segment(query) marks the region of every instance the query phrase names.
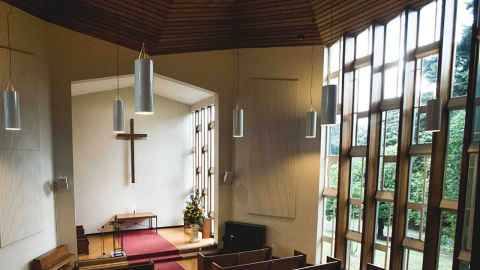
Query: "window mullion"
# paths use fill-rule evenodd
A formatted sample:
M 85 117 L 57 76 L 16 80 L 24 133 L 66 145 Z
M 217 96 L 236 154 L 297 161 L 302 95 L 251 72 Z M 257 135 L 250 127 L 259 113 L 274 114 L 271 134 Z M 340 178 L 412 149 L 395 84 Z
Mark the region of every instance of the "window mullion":
M 445 0 L 443 3 L 443 17 L 441 47 L 439 58 L 439 69 L 437 89 L 437 97 L 440 101 L 442 107 L 441 124 L 440 132 L 433 133 L 431 165 L 430 176 L 429 195 L 427 213 L 427 223 L 425 235 L 425 245 L 423 261 L 423 269 L 437 269 L 438 260 L 439 242 L 441 212 L 440 205 L 442 197 L 445 162 L 446 147 L 448 134 L 448 109 L 447 107 L 450 95 L 452 59 L 454 32 L 454 20 L 455 0 Z

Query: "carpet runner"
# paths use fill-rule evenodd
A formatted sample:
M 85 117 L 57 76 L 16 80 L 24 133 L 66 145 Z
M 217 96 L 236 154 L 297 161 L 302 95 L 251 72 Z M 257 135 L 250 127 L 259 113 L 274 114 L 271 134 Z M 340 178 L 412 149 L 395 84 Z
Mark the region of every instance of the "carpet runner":
M 155 231 L 146 230 L 127 232 L 123 234 L 123 248 L 126 254 L 129 264 L 140 264 L 152 260 L 155 262 L 164 262 L 177 260 L 182 258 L 179 254 L 179 250 L 172 244 Z M 162 268 L 158 270 L 179 270 L 172 268 L 177 266 L 169 264 L 161 267 L 167 267 L 164 269 Z

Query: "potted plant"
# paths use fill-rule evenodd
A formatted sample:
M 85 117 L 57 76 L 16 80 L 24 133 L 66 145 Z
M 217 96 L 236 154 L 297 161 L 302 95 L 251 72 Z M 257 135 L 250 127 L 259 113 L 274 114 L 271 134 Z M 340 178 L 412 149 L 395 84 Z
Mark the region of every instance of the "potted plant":
M 193 242 L 199 242 L 200 238 L 199 234 L 200 228 L 203 222 L 204 216 L 203 210 L 200 206 L 201 201 L 201 197 L 197 193 L 190 195 L 189 200 L 186 205 L 184 212 L 184 217 L 185 225 L 190 226 L 192 231 L 191 240 Z

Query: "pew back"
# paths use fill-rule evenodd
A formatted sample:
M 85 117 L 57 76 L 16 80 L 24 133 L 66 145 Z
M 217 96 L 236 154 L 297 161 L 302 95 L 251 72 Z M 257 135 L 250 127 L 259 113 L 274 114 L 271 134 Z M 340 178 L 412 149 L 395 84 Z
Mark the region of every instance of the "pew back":
M 367 270 L 384 270 L 384 268 L 368 263 L 367 266 Z
M 211 263 L 216 263 L 220 266 L 224 267 L 233 266 L 240 264 L 247 264 L 260 261 L 271 260 L 271 248 L 267 248 L 257 250 L 238 252 L 234 253 L 211 255 L 206 255 L 199 253 L 197 260 L 198 270 L 211 270 Z
M 263 261 L 237 265 L 231 266 L 222 266 L 215 262 L 212 261 L 211 270 L 292 270 L 306 266 L 306 255 L 298 252 L 294 252 L 298 255 L 276 259 Z
M 75 262 L 75 256 L 69 252 L 67 247 L 64 245 L 62 245 L 38 257 L 32 261 L 31 266 L 31 270 L 48 270 L 69 269 L 73 269 Z

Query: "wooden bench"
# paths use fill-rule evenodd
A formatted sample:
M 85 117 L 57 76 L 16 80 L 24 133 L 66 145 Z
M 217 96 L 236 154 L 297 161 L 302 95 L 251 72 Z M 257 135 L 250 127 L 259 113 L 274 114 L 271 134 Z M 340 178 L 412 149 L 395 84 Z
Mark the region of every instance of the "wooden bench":
M 306 265 L 306 255 L 300 252 L 294 251 L 294 256 L 256 262 L 231 266 L 222 266 L 216 263 L 217 262 L 212 262 L 211 267 L 212 270 L 292 270 L 305 267 Z
M 318 265 L 309 266 L 298 269 L 296 270 L 340 270 L 341 268 L 341 261 L 335 258 L 327 256 L 327 263 Z
M 384 270 L 384 268 L 368 263 L 367 266 L 367 270 Z
M 73 269 L 75 265 L 76 258 L 74 254 L 70 253 L 65 245 L 62 245 L 38 257 L 32 261 L 31 266 L 31 270 L 56 270 L 60 269 L 65 270 Z
M 223 267 L 239 265 L 240 264 L 246 264 L 261 261 L 271 260 L 271 248 L 267 247 L 266 248 L 255 250 L 239 252 L 223 254 L 207 255 L 199 252 L 197 259 L 198 270 L 210 270 L 212 262 L 214 262 Z

